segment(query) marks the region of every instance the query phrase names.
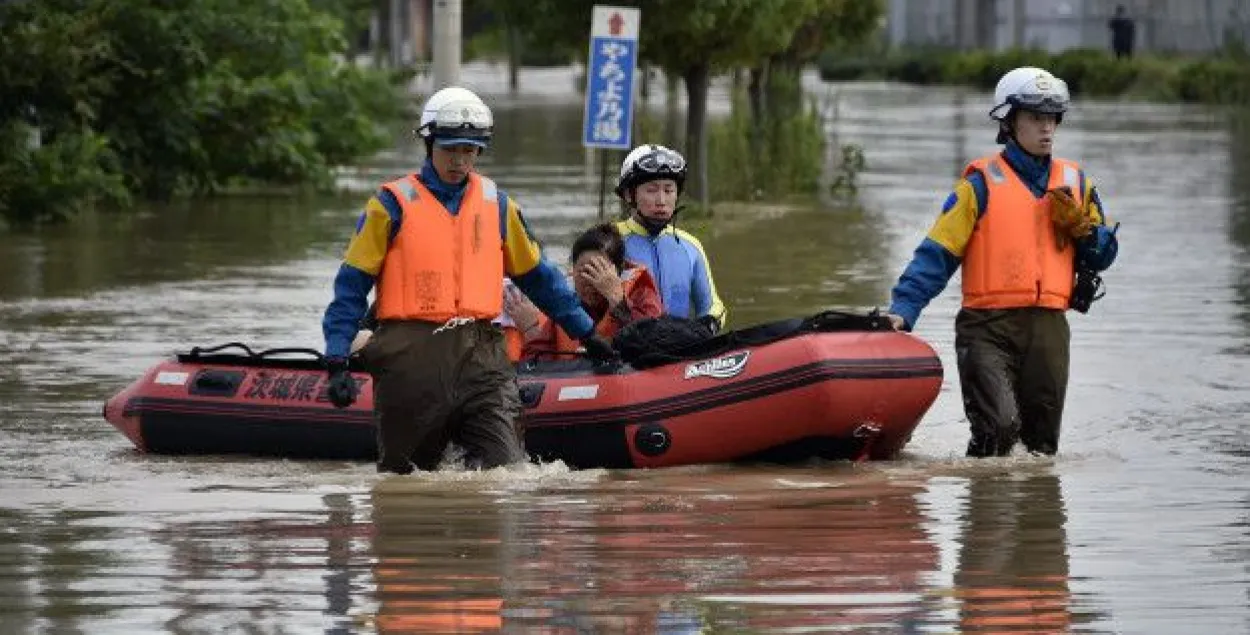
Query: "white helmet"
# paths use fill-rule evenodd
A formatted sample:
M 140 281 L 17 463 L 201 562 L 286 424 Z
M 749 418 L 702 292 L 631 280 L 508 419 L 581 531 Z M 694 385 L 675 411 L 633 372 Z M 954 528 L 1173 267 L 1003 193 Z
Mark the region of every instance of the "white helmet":
M 989 114 L 992 119 L 1003 121 L 1016 108 L 1042 113 L 1061 115 L 1067 110 L 1070 100 L 1068 88 L 1065 82 L 1044 69 L 1033 67 L 1020 67 L 1006 73 L 996 85 L 994 98 L 995 104 Z
M 679 192 L 683 189 L 687 173 L 686 161 L 680 153 L 659 144 L 643 144 L 633 149 L 625 158 L 622 163 L 615 192 L 623 198 L 625 191 L 647 182 L 662 179 L 670 179 L 675 181 Z
M 436 142 L 439 146 L 472 145 L 482 148 L 489 146 L 493 133 L 493 116 L 486 104 L 473 92 L 464 88 L 454 86 L 441 89 L 431 96 L 424 105 L 416 133 L 423 139 Z

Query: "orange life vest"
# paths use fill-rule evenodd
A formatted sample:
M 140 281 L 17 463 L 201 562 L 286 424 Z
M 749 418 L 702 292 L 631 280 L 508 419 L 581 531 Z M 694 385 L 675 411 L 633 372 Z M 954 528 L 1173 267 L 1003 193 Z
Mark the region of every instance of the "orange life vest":
M 402 209 L 402 223 L 384 260 L 378 283 L 377 312 L 378 320 L 414 320 L 444 322 L 454 317 L 493 319 L 502 312 L 502 301 L 504 268 L 497 188 L 491 179 L 470 173 L 458 214 L 452 215 L 413 174 L 382 186 L 395 196 Z
M 522 359 L 524 344 L 524 336 L 516 326 L 503 326 L 503 330 L 508 358 L 514 363 L 518 362 Z
M 984 175 L 988 195 L 987 208 L 983 210 L 966 248 L 962 265 L 963 307 L 979 309 L 1037 307 L 1067 310 L 1074 281 L 1075 252 L 1070 240 L 1062 250 L 1057 245 L 1054 225 L 1051 219 L 1048 197 L 1036 197 L 999 154 L 973 160 L 964 170 L 964 177 L 978 171 Z M 1084 206 L 1079 164 L 1068 160 L 1052 159 L 1047 190 L 1068 185 L 1078 205 Z
M 649 285 L 655 288 L 655 284 L 646 266 L 633 266 L 623 270 L 621 274 L 623 297 L 628 299 L 639 285 Z M 581 348 L 581 342 L 572 338 L 561 328 L 557 324 L 555 328 L 556 340 L 555 352 L 569 353 L 575 352 Z M 610 340 L 618 330 L 617 322 L 606 314 L 595 324 L 595 332 L 599 335 Z M 549 319 L 543 316 L 544 320 Z

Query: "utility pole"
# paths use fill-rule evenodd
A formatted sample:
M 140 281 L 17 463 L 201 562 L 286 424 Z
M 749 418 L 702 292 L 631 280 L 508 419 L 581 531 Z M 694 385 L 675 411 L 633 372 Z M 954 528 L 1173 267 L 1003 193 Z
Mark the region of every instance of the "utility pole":
M 462 0 L 435 0 L 433 14 L 433 89 L 438 90 L 445 87 L 458 84 L 460 80 L 460 75 L 462 44 Z
M 389 31 L 388 36 L 389 48 L 388 53 L 391 68 L 401 68 L 404 63 L 403 47 L 404 37 L 404 13 L 401 0 L 389 0 L 388 23 Z
M 1025 0 L 1014 0 L 1012 12 L 1012 42 L 1014 47 L 1021 49 L 1026 47 L 1026 36 L 1027 18 Z

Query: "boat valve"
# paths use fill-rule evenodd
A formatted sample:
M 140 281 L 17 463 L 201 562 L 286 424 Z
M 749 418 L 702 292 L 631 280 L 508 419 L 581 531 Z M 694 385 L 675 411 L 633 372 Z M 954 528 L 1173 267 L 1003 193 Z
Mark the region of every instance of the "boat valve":
M 862 462 L 868 459 L 875 442 L 881 432 L 880 425 L 869 422 L 861 424 L 855 428 L 852 434 L 854 438 L 862 439 L 862 445 L 860 450 L 853 460 L 856 462 Z

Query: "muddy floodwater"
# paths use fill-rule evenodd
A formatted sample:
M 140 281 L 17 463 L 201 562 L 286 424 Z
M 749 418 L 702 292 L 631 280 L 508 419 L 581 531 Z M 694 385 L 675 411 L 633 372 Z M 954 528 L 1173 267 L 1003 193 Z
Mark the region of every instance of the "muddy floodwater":
M 959 279 L 925 312 L 915 332 L 938 349 L 947 372 L 943 389 L 901 459 L 891 463 L 574 472 L 557 465 L 481 473 L 447 472 L 381 479 L 370 464 L 139 455 L 101 416 L 102 402 L 164 356 L 192 346 L 241 341 L 260 347 L 321 346 L 320 322 L 339 257 L 366 195 L 300 202 L 274 197 L 173 205 L 0 239 L 0 633 L 389 633 L 500 630 L 516 632 L 955 632 L 1248 633 L 1250 625 L 1250 117 L 1192 106 L 1081 102 L 1062 125 L 1057 152 L 1083 161 L 1120 228 L 1120 261 L 1106 276 L 1108 295 L 1087 315 L 1072 314 L 1073 362 L 1060 454 L 1055 458 L 963 459 L 967 435 L 952 351 Z M 880 306 L 966 160 L 994 148 L 986 94 L 888 84 L 823 85 L 812 79 L 812 94 L 838 100 L 830 137 L 866 150 L 858 209 L 818 205 L 731 215 L 692 228 L 701 234 L 733 323 L 738 326 L 835 307 Z M 498 143 L 482 168 L 521 203 L 552 258 L 564 259 L 574 234 L 595 221 L 597 173 L 580 148 L 581 103 L 568 93 L 575 79 L 543 72 L 524 75 L 521 96 L 496 96 Z M 351 178 L 368 186 L 418 164 L 419 149 L 403 144 L 359 169 Z

